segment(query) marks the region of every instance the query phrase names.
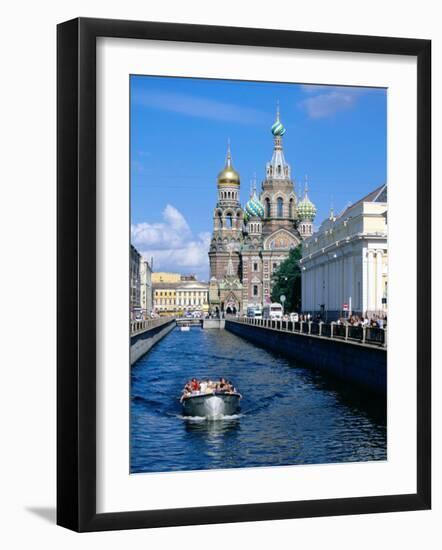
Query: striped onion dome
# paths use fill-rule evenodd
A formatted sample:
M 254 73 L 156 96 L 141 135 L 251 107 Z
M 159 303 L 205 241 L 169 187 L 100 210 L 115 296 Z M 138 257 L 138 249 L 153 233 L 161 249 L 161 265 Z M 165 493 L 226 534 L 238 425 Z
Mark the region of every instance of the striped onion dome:
M 280 121 L 278 116 L 277 120 L 274 123 L 271 127 L 271 131 L 274 136 L 282 136 L 286 133 L 286 129 Z
M 316 215 L 317 210 L 315 206 L 308 197 L 307 192 L 305 192 L 304 197 L 297 205 L 297 215 L 300 220 L 309 221 L 313 221 Z
M 245 209 L 245 210 L 249 217 L 260 217 L 260 218 L 264 217 L 264 207 L 263 205 L 258 198 L 255 192 L 246 204 Z
M 271 131 L 274 136 L 277 137 L 281 137 L 285 134 L 286 130 L 286 129 L 281 122 L 280 119 L 279 102 L 277 102 L 276 120 L 275 121 L 271 127 Z

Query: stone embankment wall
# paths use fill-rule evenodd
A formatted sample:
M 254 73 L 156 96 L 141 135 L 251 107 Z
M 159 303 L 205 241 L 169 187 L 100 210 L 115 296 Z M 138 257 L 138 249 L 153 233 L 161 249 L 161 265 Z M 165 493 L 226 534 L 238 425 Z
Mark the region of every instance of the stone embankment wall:
M 131 336 L 130 356 L 131 366 L 141 357 L 151 349 L 151 347 L 167 335 L 170 331 L 174 329 L 176 325 L 176 321 L 172 319 L 163 323 Z
M 231 320 L 226 320 L 225 328 L 235 334 L 247 339 L 260 346 L 282 354 L 308 365 L 330 373 L 344 380 L 358 385 L 378 394 L 386 394 L 387 384 L 387 352 L 385 348 L 369 345 L 280 330 L 251 325 Z

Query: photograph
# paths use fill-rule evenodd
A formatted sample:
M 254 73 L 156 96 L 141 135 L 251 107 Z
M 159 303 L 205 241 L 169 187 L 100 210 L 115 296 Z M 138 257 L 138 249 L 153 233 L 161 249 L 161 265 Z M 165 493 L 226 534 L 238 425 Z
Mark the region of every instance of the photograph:
M 121 365 L 130 375 L 130 474 L 218 469 L 272 467 L 387 461 L 388 221 L 387 164 L 387 88 L 338 85 L 332 83 L 284 82 L 256 81 L 130 74 L 129 81 L 130 139 L 130 251 L 129 280 L 130 365 Z

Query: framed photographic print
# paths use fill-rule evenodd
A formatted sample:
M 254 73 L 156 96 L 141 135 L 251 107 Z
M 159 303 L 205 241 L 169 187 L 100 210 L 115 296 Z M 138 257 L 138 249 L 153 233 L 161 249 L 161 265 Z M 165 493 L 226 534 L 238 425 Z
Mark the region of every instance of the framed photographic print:
M 430 160 L 430 41 L 424 40 L 80 18 L 58 25 L 58 524 L 77 531 L 91 531 L 428 509 L 431 505 L 430 334 L 424 323 L 430 312 Z

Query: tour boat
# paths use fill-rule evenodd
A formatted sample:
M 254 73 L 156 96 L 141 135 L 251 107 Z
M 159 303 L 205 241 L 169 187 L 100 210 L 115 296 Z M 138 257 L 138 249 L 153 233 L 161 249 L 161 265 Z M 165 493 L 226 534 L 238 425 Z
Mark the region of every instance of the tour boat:
M 182 397 L 181 400 L 183 408 L 183 413 L 185 416 L 204 417 L 211 419 L 219 419 L 225 416 L 230 416 L 239 413 L 241 394 L 235 391 L 226 393 L 216 391 L 211 393 L 195 393 L 191 395 Z
M 190 331 L 190 326 L 187 324 L 183 325 L 180 328 L 181 331 Z

